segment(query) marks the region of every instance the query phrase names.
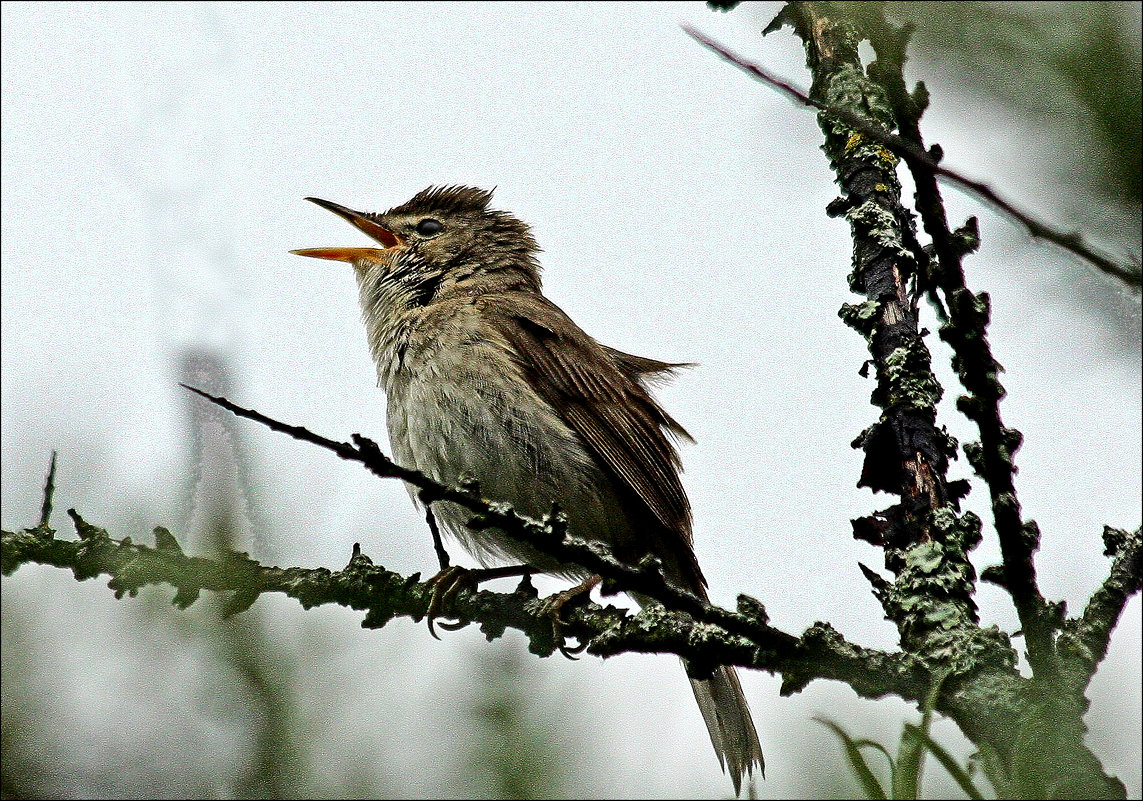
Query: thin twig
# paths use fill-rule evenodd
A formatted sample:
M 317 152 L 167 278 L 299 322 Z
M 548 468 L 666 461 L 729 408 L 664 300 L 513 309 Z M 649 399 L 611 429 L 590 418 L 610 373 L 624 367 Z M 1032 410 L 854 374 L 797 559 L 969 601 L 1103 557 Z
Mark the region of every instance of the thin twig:
M 185 384 L 179 385 L 228 410 L 297 439 L 329 449 L 344 459 L 359 462 L 378 477 L 402 479 L 418 488 L 423 501 L 451 501 L 475 513 L 469 526 L 496 527 L 506 534 L 564 562 L 582 566 L 614 583 L 617 590 L 637 592 L 650 596 L 666 606 L 750 639 L 761 646 L 786 651 L 796 646 L 797 639 L 766 624 L 763 613 L 736 613 L 703 601 L 694 594 L 667 582 L 656 566 L 632 566 L 619 561 L 604 543 L 565 536 L 566 523 L 560 514 L 538 521 L 518 513 L 507 503 L 486 500 L 470 487 L 454 487 L 440 483 L 419 471 L 400 466 L 384 455 L 373 441 L 360 435 L 353 435 L 354 444 L 338 442 L 316 434 L 303 427 L 287 424 Z
M 449 568 L 451 563 L 449 555 L 443 544 L 443 542 L 430 501 L 425 501 L 425 517 L 432 536 L 434 548 L 436 553 L 441 572 Z
M 38 528 L 48 528 L 53 507 L 53 499 L 55 487 L 55 479 L 57 463 L 57 452 L 53 449 L 51 457 L 50 466 L 43 492 L 43 500 L 39 524 Z
M 907 161 L 916 161 L 1024 227 L 1032 237 L 1050 242 L 1081 258 L 1102 271 L 1133 287 L 1143 286 L 1143 272 L 1121 263 L 1087 243 L 1081 233 L 1063 231 L 1043 222 L 1001 197 L 985 183 L 971 179 L 941 165 L 926 151 L 860 116 L 813 99 L 793 86 L 683 23 L 683 30 L 694 39 L 732 64 L 799 103 L 816 109 L 835 118 L 884 145 L 892 152 Z
M 1107 527 L 1103 533 L 1108 555 L 1114 556 L 1108 576 L 1092 596 L 1075 628 L 1075 636 L 1081 647 L 1076 649 L 1083 663 L 1082 684 L 1076 691 L 1082 691 L 1094 675 L 1099 664 L 1106 656 L 1111 635 L 1129 599 L 1143 588 L 1143 531 L 1128 532 Z M 1070 634 L 1065 634 L 1061 642 L 1066 642 Z

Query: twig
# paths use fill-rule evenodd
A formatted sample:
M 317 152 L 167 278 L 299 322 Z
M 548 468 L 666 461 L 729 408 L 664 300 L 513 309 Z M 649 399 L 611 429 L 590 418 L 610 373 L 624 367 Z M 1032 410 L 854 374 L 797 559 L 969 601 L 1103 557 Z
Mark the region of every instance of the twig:
M 1021 225 L 1034 238 L 1047 241 L 1079 257 L 1100 270 L 1137 289 L 1143 284 L 1143 272 L 1123 264 L 1087 243 L 1081 233 L 1063 231 L 1043 222 L 1001 197 L 985 183 L 971 179 L 939 164 L 933 154 L 882 128 L 868 119 L 814 99 L 688 25 L 683 24 L 682 28 L 690 36 L 725 60 L 801 104 L 818 110 L 837 119 L 882 144 L 895 154 L 909 162 L 917 162 Z
M 450 558 L 447 551 L 444 546 L 443 542 L 430 501 L 425 500 L 425 514 L 426 522 L 430 530 L 439 565 L 441 571 L 447 570 L 450 566 Z
M 695 595 L 667 582 L 655 563 L 634 567 L 617 560 L 605 544 L 566 536 L 566 523 L 561 514 L 550 515 L 540 522 L 518 513 L 508 503 L 485 500 L 471 486 L 453 487 L 438 482 L 419 471 L 400 466 L 384 455 L 373 441 L 360 435 L 353 435 L 354 444 L 335 441 L 313 433 L 303 427 L 287 424 L 182 383 L 185 388 L 238 415 L 261 423 L 272 429 L 332 451 L 343 459 L 359 462 L 378 477 L 401 479 L 417 487 L 424 502 L 451 501 L 475 513 L 470 527 L 493 527 L 562 561 L 583 566 L 607 579 L 606 591 L 633 591 L 650 596 L 669 607 L 752 640 L 760 646 L 788 651 L 795 646 L 797 639 L 767 625 L 761 603 L 740 595 L 738 613 L 704 602 Z
M 1068 621 L 1074 624 L 1074 630 L 1061 635 L 1060 649 L 1064 653 L 1073 636 L 1079 647 L 1072 649 L 1081 662 L 1082 671 L 1079 677 L 1083 680 L 1076 690 L 1081 693 L 1095 673 L 1097 667 L 1106 655 L 1111 635 L 1129 599 L 1143 588 L 1143 529 L 1137 528 L 1134 533 L 1108 527 L 1104 529 L 1105 554 L 1113 557 L 1109 575 L 1092 596 L 1078 621 Z
M 46 480 L 43 493 L 43 498 L 39 528 L 47 528 L 50 523 L 50 519 L 53 508 L 53 499 L 55 487 L 55 479 L 57 463 L 57 453 L 54 449 L 52 452 L 49 470 Z

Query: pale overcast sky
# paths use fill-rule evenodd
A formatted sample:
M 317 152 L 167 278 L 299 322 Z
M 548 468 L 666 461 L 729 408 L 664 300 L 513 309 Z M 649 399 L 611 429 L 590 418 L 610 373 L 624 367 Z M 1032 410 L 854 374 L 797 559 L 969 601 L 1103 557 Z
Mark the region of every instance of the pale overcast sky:
M 155 523 L 186 533 L 186 400 L 175 361 L 187 348 L 214 353 L 234 370 L 233 400 L 338 439 L 357 431 L 384 442 L 383 401 L 365 345 L 350 268 L 288 255 L 290 248 L 365 244 L 357 231 L 302 199 L 311 194 L 367 211 L 392 207 L 431 183 L 497 186 L 494 203 L 530 222 L 542 247 L 546 293 L 598 340 L 630 352 L 697 364 L 659 394 L 698 442 L 683 451 L 699 555 L 717 603 L 744 591 L 764 601 L 776 626 L 795 633 L 821 618 L 862 644 L 890 648 L 896 641 L 856 563 L 880 567 L 879 552 L 852 539 L 849 520 L 889 504 L 856 486 L 861 456 L 848 445 L 877 415 L 858 369 L 867 356 L 863 340 L 838 321 L 851 249 L 846 225 L 823 214 L 835 194 L 814 119 L 705 52 L 678 28 L 685 20 L 805 86 L 801 49 L 789 32 L 758 36 L 778 4 L 749 4 L 727 16 L 693 4 L 93 5 L 3 4 L 2 475 L 4 528 L 34 524 L 49 451 L 60 451 L 55 524 L 71 537 L 63 509 L 147 542 Z M 1006 222 L 950 190 L 951 218 L 979 214 L 985 246 L 968 264 L 970 286 L 993 294 L 993 349 L 1006 370 L 1005 421 L 1025 433 L 1017 488 L 1045 537 L 1039 563 L 1044 592 L 1078 607 L 1107 572 L 1098 537 L 1104 524 L 1134 528 L 1141 518 L 1138 308 L 1057 251 L 1032 245 Z M 53 683 L 47 732 L 59 795 L 144 795 L 160 784 L 179 796 L 188 775 L 241 759 L 241 729 L 195 670 L 179 633 L 140 633 L 139 600 L 114 601 L 102 582 L 77 583 L 66 571 L 25 567 L 3 581 L 4 643 L 32 649 L 39 681 Z M 470 629 L 433 642 L 423 627 L 404 621 L 376 632 L 359 629 L 360 614 L 265 598 L 257 603 L 270 635 L 301 655 L 295 674 L 308 735 L 325 743 L 320 768 L 330 775 L 379 770 L 393 796 L 464 795 L 451 710 L 469 703 L 475 657 L 490 647 Z M 728 796 L 678 660 L 661 657 L 522 660 L 549 703 L 553 727 L 571 726 L 583 796 Z M 317 450 L 242 421 L 253 538 L 241 546 L 281 565 L 341 567 L 357 540 L 376 561 L 403 573 L 434 570 L 430 541 L 404 490 Z M 752 673 L 743 677 L 768 760 L 763 796 L 799 797 L 846 768 L 835 739 L 810 718 L 819 714 L 891 744 L 916 713 L 900 702 L 861 702 L 843 686 L 817 683 L 795 698 L 778 697 L 778 678 Z M 924 130 L 960 166 L 1051 216 L 1069 210 L 1050 178 L 1059 153 L 1016 118 L 911 61 L 934 95 Z M 1093 691 L 1092 744 L 1139 797 L 1140 604 L 1133 600 Z M 942 422 L 963 442 L 975 437 L 952 405 L 959 390 L 935 333 L 928 341 L 946 388 Z M 996 587 L 980 587 L 983 618 L 1014 630 L 1011 606 Z M 970 750 L 948 721 L 935 730 L 962 757 Z M 989 528 L 975 565 L 995 563 L 999 551 Z M 988 521 L 987 495 L 978 485 L 966 504 Z M 1076 300 L 1076 275 L 1085 294 L 1102 298 L 1106 314 Z M 936 766 L 928 770 L 933 794 L 949 791 Z M 320 657 L 305 658 L 313 637 L 321 637 Z M 181 614 L 192 629 L 202 607 Z

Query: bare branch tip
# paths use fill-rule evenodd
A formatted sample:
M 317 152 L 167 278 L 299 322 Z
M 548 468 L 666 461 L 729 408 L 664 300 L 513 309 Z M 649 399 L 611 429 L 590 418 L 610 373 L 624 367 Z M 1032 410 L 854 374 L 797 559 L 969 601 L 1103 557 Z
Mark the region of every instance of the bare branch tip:
M 51 456 L 50 464 L 44 488 L 40 519 L 38 528 L 45 528 L 49 526 L 53 505 L 53 501 L 55 486 L 55 480 L 57 464 L 57 451 L 53 449 Z

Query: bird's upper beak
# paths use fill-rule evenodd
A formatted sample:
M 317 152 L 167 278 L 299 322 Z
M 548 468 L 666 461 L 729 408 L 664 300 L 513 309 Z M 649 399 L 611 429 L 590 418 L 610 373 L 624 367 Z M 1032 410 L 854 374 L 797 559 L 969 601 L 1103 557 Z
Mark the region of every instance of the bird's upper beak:
M 370 248 L 319 248 L 292 250 L 291 253 L 316 258 L 336 260 L 354 263 L 363 258 L 374 260 L 384 257 L 386 250 L 405 244 L 401 238 L 375 221 L 367 214 L 353 210 L 330 201 L 312 197 L 306 199 L 342 217 L 372 238 L 384 245 L 384 249 Z

